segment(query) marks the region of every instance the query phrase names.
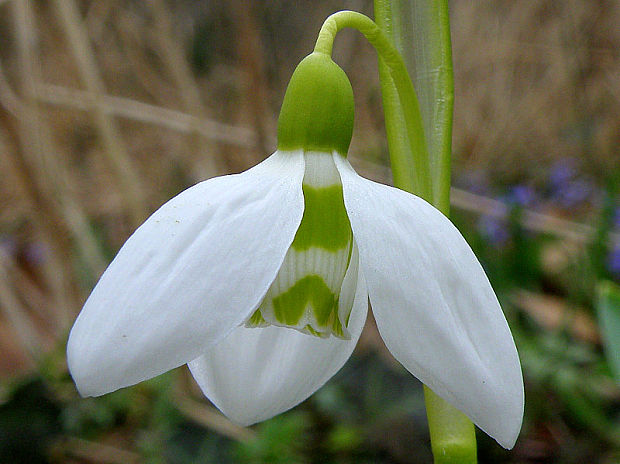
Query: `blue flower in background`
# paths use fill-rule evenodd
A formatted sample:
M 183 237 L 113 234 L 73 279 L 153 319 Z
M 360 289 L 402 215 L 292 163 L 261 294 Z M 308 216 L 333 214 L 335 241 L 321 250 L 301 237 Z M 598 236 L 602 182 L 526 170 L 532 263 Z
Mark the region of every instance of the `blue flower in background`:
M 612 274 L 618 278 L 620 278 L 620 243 L 616 243 L 614 247 L 610 252 L 608 256 L 608 269 Z M 616 207 L 614 214 L 612 226 L 616 231 L 620 230 L 620 207 Z
M 566 208 L 571 208 L 587 200 L 593 192 L 593 187 L 590 182 L 580 179 L 576 179 L 566 184 L 563 189 L 558 190 L 554 196 L 560 205 Z
M 507 201 L 511 204 L 517 206 L 526 207 L 530 207 L 536 203 L 537 197 L 535 190 L 531 186 L 519 184 L 512 187 L 509 192 L 507 196 Z
M 575 164 L 570 160 L 563 160 L 555 163 L 551 168 L 549 175 L 549 180 L 553 189 L 560 189 L 566 186 L 575 176 L 576 172 L 573 164 Z
M 488 240 L 493 245 L 498 246 L 502 246 L 506 244 L 510 238 L 510 234 L 508 230 L 507 225 L 504 220 L 490 215 L 483 215 L 478 221 L 477 228 L 480 234 Z
M 616 245 L 614 249 L 610 253 L 608 257 L 608 267 L 609 271 L 617 277 L 620 277 L 620 245 Z
M 615 210 L 614 218 L 613 223 L 613 227 L 616 229 L 620 229 L 620 207 L 617 207 Z
M 572 160 L 563 160 L 554 164 L 551 168 L 549 175 L 549 180 L 551 187 L 551 198 L 561 206 L 566 209 L 577 206 L 590 198 L 594 190 L 592 183 L 583 179 L 577 178 L 577 173 Z

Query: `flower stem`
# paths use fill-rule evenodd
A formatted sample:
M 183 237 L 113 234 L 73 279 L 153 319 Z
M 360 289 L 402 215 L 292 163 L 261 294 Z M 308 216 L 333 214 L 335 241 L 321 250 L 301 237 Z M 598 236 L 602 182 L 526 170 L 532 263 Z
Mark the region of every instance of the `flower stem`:
M 465 415 L 438 396 L 429 388 L 424 385 L 424 393 L 433 455 L 435 464 L 475 464 L 477 460 L 477 453 L 475 429 L 472 423 Z
M 382 101 L 385 118 L 385 126 L 392 169 L 394 185 L 400 188 L 414 193 L 414 178 L 415 168 L 406 129 L 404 115 L 401 107 L 397 90 L 388 68 L 384 61 L 379 57 L 378 64 L 382 95 Z M 383 15 L 375 14 L 377 25 L 391 38 L 392 30 L 392 24 L 387 20 L 390 16 L 391 5 L 389 0 L 375 0 L 375 13 L 380 9 L 387 10 Z
M 362 33 L 377 51 L 381 61 L 387 70 L 397 92 L 399 101 L 403 108 L 404 129 L 406 133 L 410 156 L 405 153 L 397 152 L 395 156 L 391 155 L 396 182 L 398 176 L 402 176 L 403 185 L 399 187 L 417 194 L 428 201 L 432 201 L 432 192 L 429 160 L 424 133 L 417 97 L 405 64 L 400 54 L 375 22 L 363 14 L 351 11 L 340 11 L 328 17 L 321 28 L 315 47 L 315 52 L 331 55 L 334 38 L 339 31 L 345 28 L 353 28 Z M 390 133 L 393 138 L 396 132 L 392 128 Z M 400 143 L 405 143 L 403 138 Z

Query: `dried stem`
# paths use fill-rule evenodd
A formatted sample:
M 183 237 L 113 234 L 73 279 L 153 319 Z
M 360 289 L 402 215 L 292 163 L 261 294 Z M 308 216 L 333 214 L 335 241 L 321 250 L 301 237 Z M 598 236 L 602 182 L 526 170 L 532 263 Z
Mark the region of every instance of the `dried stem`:
M 27 0 L 23 0 L 15 3 L 15 19 L 20 31 L 28 31 L 19 34 L 22 83 L 23 102 L 21 103 L 15 98 L 12 103 L 13 111 L 24 124 L 32 125 L 24 135 L 29 140 L 21 145 L 33 147 L 38 152 L 35 157 L 41 161 L 41 166 L 35 162 L 31 163 L 34 169 L 40 169 L 38 178 L 49 201 L 53 198 L 59 203 L 59 209 L 55 208 L 50 212 L 56 215 L 56 222 L 68 228 L 86 265 L 94 276 L 98 276 L 107 264 L 97 240 L 92 232 L 87 215 L 73 189 L 67 157 L 61 155 L 46 119 L 42 117 L 37 98 L 41 80 L 40 71 L 34 63 L 38 62 L 35 50 L 36 45 L 33 13 Z M 0 80 L 8 92 L 8 86 L 0 72 Z M 67 255 L 69 250 L 65 249 L 62 254 Z
M 52 449 L 52 454 L 58 458 L 64 458 L 71 457 L 79 459 L 82 462 L 94 462 L 102 464 L 137 464 L 143 461 L 139 454 L 113 446 L 92 441 L 85 440 L 73 437 L 64 437 L 55 444 Z
M 195 132 L 199 133 L 202 137 L 215 142 L 221 142 L 242 147 L 254 147 L 256 138 L 251 130 L 214 121 L 209 119 L 199 118 L 186 113 L 121 97 L 110 96 L 106 95 L 96 98 L 91 93 L 55 85 L 39 85 L 38 98 L 41 102 L 88 111 L 92 110 L 97 106 L 107 113 L 120 117 L 142 122 L 149 123 L 177 131 L 190 133 Z
M 8 260 L 4 253 L 0 249 L 0 308 L 4 314 L 7 320 L 12 326 L 17 336 L 25 349 L 30 355 L 33 360 L 37 360 L 42 352 L 42 343 L 39 334 L 21 303 L 10 281 L 10 272 L 6 264 Z
M 265 67 L 261 43 L 260 30 L 256 23 L 255 12 L 252 7 L 253 3 L 242 0 L 235 0 L 230 3 L 232 13 L 234 14 L 238 37 L 237 44 L 237 49 L 241 67 L 243 71 L 245 86 L 244 100 L 249 103 L 248 108 L 252 118 L 257 137 L 257 149 L 263 154 L 268 153 L 272 147 L 272 141 L 269 135 L 275 133 L 275 125 L 268 107 L 269 98 L 265 72 Z
M 133 224 L 136 226 L 143 221 L 146 211 L 144 192 L 139 178 L 128 154 L 119 130 L 113 118 L 103 110 L 101 105 L 95 105 L 94 114 L 96 126 L 103 143 L 112 166 L 116 172 L 121 187 L 127 200 Z M 85 30 L 77 7 L 73 0 L 54 0 L 59 19 L 77 64 L 81 78 L 88 91 L 98 100 L 105 94 L 104 83 L 100 76 L 95 62 L 88 35 Z
M 182 393 L 175 393 L 173 400 L 175 405 L 182 414 L 199 424 L 217 432 L 222 435 L 238 441 L 245 442 L 254 438 L 254 434 L 252 430 L 236 425 L 224 416 L 216 409 L 203 403 L 197 401 Z
M 203 119 L 207 113 L 202 101 L 201 93 L 183 53 L 182 47 L 174 38 L 173 28 L 169 18 L 171 16 L 163 0 L 152 0 L 146 4 L 150 7 L 156 28 L 154 38 L 159 46 L 157 49 L 178 90 L 184 111 L 197 118 Z M 211 139 L 201 136 L 200 132 L 195 131 L 189 139 L 188 148 L 190 153 L 202 153 L 202 158 L 205 165 L 203 169 L 209 177 L 219 173 L 219 167 Z
M 1 116 L 12 129 L 9 133 L 15 137 L 15 153 L 20 152 L 22 156 L 15 159 L 23 185 L 29 193 L 33 205 L 41 213 L 33 216 L 37 232 L 44 234 L 39 238 L 49 244 L 51 248 L 48 258 L 42 265 L 43 274 L 54 301 L 53 307 L 57 331 L 63 331 L 68 325 L 74 308 L 76 304 L 69 250 L 70 245 L 66 238 L 66 226 L 53 199 L 56 195 L 52 179 L 64 181 L 59 165 L 53 158 L 53 148 L 50 135 L 39 114 L 35 94 L 37 71 L 35 65 L 35 53 L 36 35 L 33 17 L 28 0 L 20 0 L 12 3 L 14 20 L 16 27 L 20 80 L 22 87 L 23 103 L 14 104 L 13 111 L 17 111 L 17 122 L 13 120 L 14 116 L 0 107 Z

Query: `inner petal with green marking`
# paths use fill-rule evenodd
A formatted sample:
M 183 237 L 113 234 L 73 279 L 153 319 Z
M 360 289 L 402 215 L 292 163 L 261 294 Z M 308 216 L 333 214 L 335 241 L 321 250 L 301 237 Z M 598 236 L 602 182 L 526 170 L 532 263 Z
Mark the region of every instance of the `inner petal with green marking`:
M 357 254 L 352 258 L 354 247 L 351 227 L 344 205 L 342 184 L 330 153 L 306 152 L 305 157 L 306 166 L 303 182 L 303 189 L 305 205 L 302 221 L 277 276 L 260 306 L 245 323 L 246 327 L 263 327 L 271 325 L 293 328 L 307 334 L 322 337 L 334 336 L 346 339 L 350 337 L 347 327 L 352 307 L 357 279 Z M 348 284 L 342 285 L 346 275 Z

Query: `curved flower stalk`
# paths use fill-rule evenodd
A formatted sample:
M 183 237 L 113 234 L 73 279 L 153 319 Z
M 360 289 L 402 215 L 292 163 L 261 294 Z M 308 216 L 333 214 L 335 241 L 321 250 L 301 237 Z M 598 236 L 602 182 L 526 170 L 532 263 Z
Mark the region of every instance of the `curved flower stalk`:
M 125 243 L 90 295 L 70 334 L 67 352 L 70 371 L 82 396 L 97 396 L 144 380 L 186 363 L 206 396 L 228 417 L 244 426 L 267 419 L 296 405 L 312 394 L 341 368 L 353 351 L 364 325 L 370 299 L 379 330 L 389 350 L 411 373 L 460 410 L 505 447 L 512 447 L 522 424 L 523 386 L 518 356 L 508 325 L 483 269 L 460 233 L 445 216 L 425 201 L 409 193 L 359 177 L 346 159 L 353 128 L 353 93 L 347 77 L 326 53 L 314 52 L 299 64 L 287 89 L 279 121 L 277 151 L 259 165 L 241 174 L 219 177 L 195 185 L 163 205 Z

